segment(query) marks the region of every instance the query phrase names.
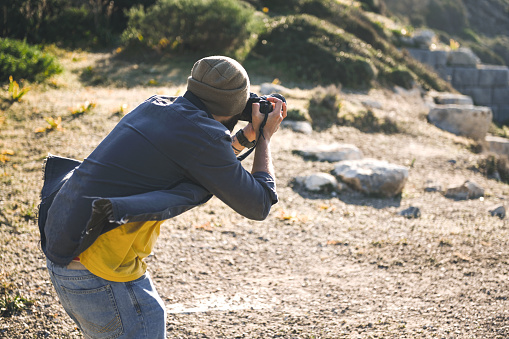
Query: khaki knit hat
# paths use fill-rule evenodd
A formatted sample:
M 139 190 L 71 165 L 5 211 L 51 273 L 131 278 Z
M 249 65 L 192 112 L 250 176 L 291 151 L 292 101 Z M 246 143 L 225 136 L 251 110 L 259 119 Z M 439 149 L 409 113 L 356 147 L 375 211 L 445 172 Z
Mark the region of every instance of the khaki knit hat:
M 232 116 L 242 112 L 246 104 L 250 94 L 250 83 L 248 75 L 242 65 L 233 59 L 223 56 L 211 56 L 199 60 L 195 63 L 191 71 L 191 76 L 188 78 L 187 89 L 200 98 L 211 114 L 222 116 Z

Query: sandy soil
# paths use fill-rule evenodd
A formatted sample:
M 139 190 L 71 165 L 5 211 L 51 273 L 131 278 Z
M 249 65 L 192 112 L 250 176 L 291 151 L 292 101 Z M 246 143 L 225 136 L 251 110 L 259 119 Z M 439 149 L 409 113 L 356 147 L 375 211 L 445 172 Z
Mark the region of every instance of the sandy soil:
M 491 216 L 488 209 L 494 205 L 506 203 L 509 193 L 508 185 L 487 178 L 473 168 L 483 156 L 469 151 L 470 141 L 437 129 L 426 122 L 427 106 L 419 91 L 372 90 L 368 93 L 340 93 L 341 99 L 352 107 L 362 107 L 362 101 L 377 101 L 382 108 L 373 110 L 379 116 L 388 116 L 398 122 L 401 132 L 396 134 L 363 133 L 354 128 L 337 126 L 307 135 L 281 129 L 272 144 L 280 200 L 265 222 L 254 222 L 239 216 L 217 199 L 166 222 L 154 252 L 147 260 L 151 274 L 168 310 L 167 328 L 169 338 L 503 338 L 509 337 L 508 227 L 506 220 Z M 57 88 L 35 89 L 27 94 L 23 101 L 5 109 L 6 120 L 0 128 L 0 149 L 15 151 L 8 162 L 1 164 L 0 217 L 0 280 L 3 292 L 10 296 L 17 294 L 33 301 L 32 305 L 10 317 L 0 318 L 0 338 L 82 338 L 59 304 L 45 269 L 45 260 L 39 248 L 36 212 L 41 184 L 41 162 L 48 152 L 79 159 L 87 156 L 120 118 L 115 113 L 124 102 L 131 108 L 154 93 L 173 94 L 182 90 L 182 81 L 155 87 L 85 87 L 70 79 L 77 74 L 71 73 L 57 82 Z M 389 199 L 367 197 L 349 190 L 336 194 L 311 194 L 294 185 L 295 176 L 333 170 L 333 164 L 305 160 L 292 152 L 301 146 L 340 142 L 357 145 L 366 156 L 409 167 L 410 177 L 401 196 Z M 471 179 L 485 188 L 485 198 L 462 201 L 447 200 L 440 192 L 425 192 L 426 182 L 431 179 L 445 187 Z M 33 129 L 45 125 L 45 116 L 62 116 L 64 130 L 38 135 Z M 72 118 L 68 108 L 88 99 L 98 104 L 92 113 Z M 294 89 L 289 96 L 289 105 L 302 106 L 312 90 Z M 423 215 L 416 219 L 406 219 L 397 213 L 410 206 L 418 207 Z M 97 64 L 90 56 L 74 62 L 76 70 L 88 63 Z M 251 159 L 247 158 L 244 165 L 249 169 Z

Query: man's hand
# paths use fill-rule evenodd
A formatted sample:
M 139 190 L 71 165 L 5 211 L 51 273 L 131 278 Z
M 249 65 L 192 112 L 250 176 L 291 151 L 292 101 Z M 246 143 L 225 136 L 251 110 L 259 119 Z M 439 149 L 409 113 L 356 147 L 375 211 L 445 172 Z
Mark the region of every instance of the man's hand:
M 278 129 L 282 121 L 287 115 L 287 110 L 286 103 L 279 99 L 275 97 L 269 97 L 266 99 L 273 104 L 273 110 L 268 115 L 266 123 L 263 129 L 263 134 L 266 139 L 270 139 L 272 136 Z M 258 103 L 253 103 L 252 110 L 252 114 L 253 128 L 256 133 L 258 138 L 259 129 L 265 117 L 265 114 L 259 112 L 260 106 Z
M 255 155 L 252 169 L 252 173 L 262 171 L 267 173 L 275 179 L 275 173 L 272 161 L 270 147 L 270 140 L 272 136 L 278 129 L 282 121 L 287 115 L 287 110 L 286 105 L 282 100 L 273 97 L 269 97 L 268 100 L 273 103 L 274 110 L 268 114 L 266 124 L 263 130 L 264 138 L 257 138 L 258 142 L 255 151 Z M 258 135 L 260 126 L 264 119 L 265 115 L 259 112 L 259 104 L 257 103 L 252 106 L 252 116 L 253 126 Z

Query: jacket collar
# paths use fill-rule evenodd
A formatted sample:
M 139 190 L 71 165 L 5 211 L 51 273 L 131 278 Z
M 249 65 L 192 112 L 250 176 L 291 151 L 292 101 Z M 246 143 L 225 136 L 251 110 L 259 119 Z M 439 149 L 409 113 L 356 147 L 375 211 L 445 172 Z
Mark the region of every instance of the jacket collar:
M 213 119 L 213 117 L 205 105 L 201 100 L 200 98 L 190 91 L 186 91 L 183 97 L 189 101 L 201 110 L 205 111 L 207 113 L 208 117 Z

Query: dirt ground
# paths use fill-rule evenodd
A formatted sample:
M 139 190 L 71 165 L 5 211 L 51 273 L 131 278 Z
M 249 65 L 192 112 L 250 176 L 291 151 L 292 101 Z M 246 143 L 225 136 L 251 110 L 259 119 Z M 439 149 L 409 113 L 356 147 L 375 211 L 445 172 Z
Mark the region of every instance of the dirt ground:
M 167 329 L 169 338 L 509 338 L 508 221 L 489 215 L 490 207 L 505 203 L 509 196 L 509 185 L 482 176 L 474 167 L 483 156 L 470 151 L 471 141 L 437 129 L 426 122 L 427 105 L 419 90 L 379 90 L 362 93 L 341 92 L 340 97 L 348 108 L 362 107 L 362 101 L 371 100 L 380 104 L 375 113 L 398 122 L 400 134 L 363 133 L 355 128 L 336 126 L 306 135 L 282 128 L 273 139 L 272 147 L 280 201 L 264 222 L 250 221 L 238 215 L 217 199 L 166 222 L 153 254 L 147 260 L 150 273 L 168 309 Z M 10 296 L 18 294 L 32 301 L 31 305 L 10 317 L 0 317 L 0 338 L 82 338 L 58 302 L 45 269 L 45 259 L 39 248 L 36 214 L 41 181 L 41 164 L 47 152 L 83 160 L 120 119 L 116 113 L 124 102 L 130 109 L 153 94 L 182 94 L 185 78 L 161 79 L 154 75 L 172 73 L 143 65 L 129 65 L 109 75 L 120 80 L 135 73 L 142 85 L 154 77 L 160 86 L 87 87 L 76 81 L 79 69 L 91 65 L 99 74 L 109 67 L 99 56 L 66 54 L 68 72 L 60 77 L 53 86 L 34 88 L 22 100 L 4 109 L 5 122 L 0 127 L 0 150 L 12 150 L 9 161 L 0 164 L 0 280 L 3 291 Z M 395 198 L 367 197 L 350 190 L 334 194 L 310 194 L 294 184 L 295 176 L 332 171 L 334 164 L 306 160 L 292 152 L 302 147 L 333 142 L 349 143 L 359 147 L 366 156 L 409 167 L 409 178 L 402 195 Z M 425 192 L 428 179 L 445 187 L 473 180 L 486 189 L 484 199 L 454 201 L 437 192 Z M 62 130 L 36 134 L 33 130 L 44 125 L 46 116 L 62 116 Z M 312 90 L 293 88 L 288 96 L 289 106 L 303 107 Z M 87 100 L 97 103 L 92 112 L 74 118 L 68 109 Z M 411 206 L 419 207 L 422 215 L 415 219 L 404 218 L 397 213 Z M 252 78 L 255 91 L 263 79 Z M 250 170 L 249 157 L 244 164 Z

